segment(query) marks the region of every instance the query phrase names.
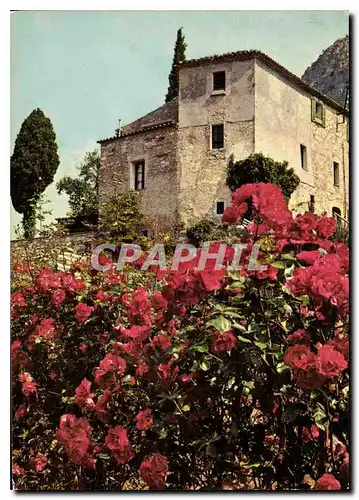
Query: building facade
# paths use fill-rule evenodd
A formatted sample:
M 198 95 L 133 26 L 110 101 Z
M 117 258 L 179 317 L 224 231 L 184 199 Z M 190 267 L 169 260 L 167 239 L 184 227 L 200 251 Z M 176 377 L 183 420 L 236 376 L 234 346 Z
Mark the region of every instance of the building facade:
M 237 160 L 244 159 L 253 153 L 261 153 L 279 161 L 286 160 L 302 181 L 290 199 L 290 208 L 299 212 L 307 211 L 310 203 L 314 204 L 316 213 L 335 212 L 347 220 L 349 203 L 349 113 L 339 104 L 320 93 L 260 51 L 245 51 L 186 61 L 179 66 L 179 97 L 124 127 L 114 136 L 97 141 L 101 144 L 100 205 L 117 189 L 125 192 L 131 189 L 141 190 L 142 213 L 171 225 L 180 224 L 187 226 L 209 215 L 221 215 L 232 196 L 226 184 L 227 167 L 231 154 Z M 118 174 L 123 184 L 118 188 L 114 180 Z

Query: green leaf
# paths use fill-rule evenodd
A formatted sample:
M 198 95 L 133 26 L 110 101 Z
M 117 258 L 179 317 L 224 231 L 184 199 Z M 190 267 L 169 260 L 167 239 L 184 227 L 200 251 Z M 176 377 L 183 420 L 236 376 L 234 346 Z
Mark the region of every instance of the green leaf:
M 286 254 L 282 254 L 281 257 L 282 260 L 290 260 L 295 261 L 297 260 L 295 256 L 292 254 L 288 253 Z
M 220 315 L 215 318 L 207 322 L 207 326 L 212 326 L 217 330 L 223 333 L 229 331 L 231 328 L 231 322 L 226 318 L 222 315 Z
M 200 364 L 200 366 L 201 370 L 206 371 L 208 371 L 210 366 L 208 362 L 204 361 Z
M 282 269 L 286 269 L 287 266 L 285 262 L 281 261 L 273 261 L 275 262 L 271 262 L 270 265 L 275 268 Z
M 208 352 L 209 347 L 208 344 L 200 344 L 192 347 L 193 350 L 199 352 Z
M 290 369 L 290 367 L 284 363 L 282 362 L 277 364 L 276 369 L 278 373 L 283 373 L 285 371 Z
M 253 381 L 243 381 L 243 385 L 250 389 L 254 389 L 255 385 Z
M 236 322 L 232 322 L 232 325 L 233 327 L 242 331 L 245 332 L 247 331 L 245 327 Z
M 237 335 L 237 339 L 241 342 L 246 343 L 251 343 L 252 341 L 241 336 L 242 335 Z
M 254 340 L 254 344 L 258 347 L 263 350 L 266 349 L 267 345 L 267 344 L 261 342 L 255 341 Z

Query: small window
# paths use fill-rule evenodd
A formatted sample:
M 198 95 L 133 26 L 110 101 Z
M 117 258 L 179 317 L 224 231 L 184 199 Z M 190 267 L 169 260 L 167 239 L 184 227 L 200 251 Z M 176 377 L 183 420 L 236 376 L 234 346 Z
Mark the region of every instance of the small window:
M 339 186 L 340 185 L 339 170 L 339 164 L 336 162 L 334 162 L 333 165 L 333 174 L 334 184 L 335 186 Z
M 300 145 L 301 165 L 302 169 L 304 170 L 308 170 L 307 161 L 307 149 L 305 145 L 301 144 Z
M 325 109 L 324 104 L 320 101 L 316 99 L 312 99 L 312 121 L 316 123 L 321 124 L 324 128 L 325 126 Z
M 222 215 L 224 213 L 225 207 L 225 201 L 223 200 L 217 200 L 215 203 L 215 214 L 218 215 Z
M 213 91 L 224 90 L 225 90 L 225 83 L 226 85 L 225 76 L 225 71 L 219 71 L 213 73 Z
M 141 162 L 136 162 L 134 165 L 134 186 L 135 190 L 143 190 L 145 187 L 145 162 L 143 161 L 139 161 Z
M 334 217 L 337 224 L 337 228 L 340 229 L 341 229 L 342 225 L 341 210 L 337 207 L 333 207 L 332 210 L 332 216 Z
M 223 123 L 218 125 L 212 125 L 212 149 L 222 149 L 224 146 L 224 127 Z
M 315 197 L 314 195 L 310 195 L 310 200 L 308 204 L 308 208 L 309 212 L 314 213 L 315 211 Z

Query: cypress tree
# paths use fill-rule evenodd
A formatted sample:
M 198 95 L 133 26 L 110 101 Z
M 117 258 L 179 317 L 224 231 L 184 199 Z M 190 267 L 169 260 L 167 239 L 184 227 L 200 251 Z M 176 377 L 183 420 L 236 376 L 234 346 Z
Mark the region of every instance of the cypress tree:
M 187 46 L 183 32 L 183 28 L 179 28 L 177 32 L 177 37 L 174 50 L 174 54 L 173 59 L 171 71 L 168 77 L 169 83 L 167 94 L 165 100 L 166 103 L 178 96 L 179 78 L 179 71 L 178 64 L 181 62 L 186 60 L 186 54 L 185 54 Z
M 17 136 L 10 164 L 11 172 L 11 197 L 14 208 L 18 213 L 23 214 L 23 219 L 22 224 L 24 229 L 24 233 L 26 238 L 33 236 L 35 232 L 36 216 L 36 207 L 41 195 L 45 190 L 53 181 L 56 172 L 59 165 L 59 160 L 57 149 L 56 136 L 50 119 L 46 117 L 42 110 L 37 107 L 24 121 Z

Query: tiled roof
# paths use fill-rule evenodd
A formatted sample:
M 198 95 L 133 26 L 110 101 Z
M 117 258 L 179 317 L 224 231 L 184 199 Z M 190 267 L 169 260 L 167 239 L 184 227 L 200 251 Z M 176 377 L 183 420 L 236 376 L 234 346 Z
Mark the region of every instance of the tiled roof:
M 220 55 L 209 56 L 197 59 L 188 60 L 180 63 L 180 67 L 189 67 L 224 62 L 247 60 L 255 58 L 259 60 L 308 93 L 319 99 L 334 109 L 349 117 L 349 111 L 341 106 L 340 104 L 323 94 L 268 56 L 262 52 L 257 50 L 249 50 L 247 51 L 240 51 L 227 53 Z M 155 110 L 121 128 L 121 138 L 138 133 L 159 128 L 170 126 L 178 122 L 178 97 L 161 106 Z M 119 137 L 115 135 L 96 141 L 99 143 L 110 141 Z
M 249 50 L 247 51 L 243 51 L 233 52 L 184 61 L 180 63 L 180 67 L 187 67 L 217 63 L 241 60 L 247 60 L 255 58 L 261 61 L 269 67 L 281 74 L 282 76 L 291 81 L 303 90 L 316 97 L 334 109 L 347 116 L 349 116 L 349 112 L 338 103 L 320 92 L 293 73 L 288 70 L 270 57 L 262 52 L 257 50 Z
M 178 122 L 178 98 L 176 98 L 153 111 L 121 128 L 121 137 L 125 137 L 137 133 L 169 126 Z M 114 136 L 102 139 L 96 142 L 100 143 L 115 139 L 118 137 Z

